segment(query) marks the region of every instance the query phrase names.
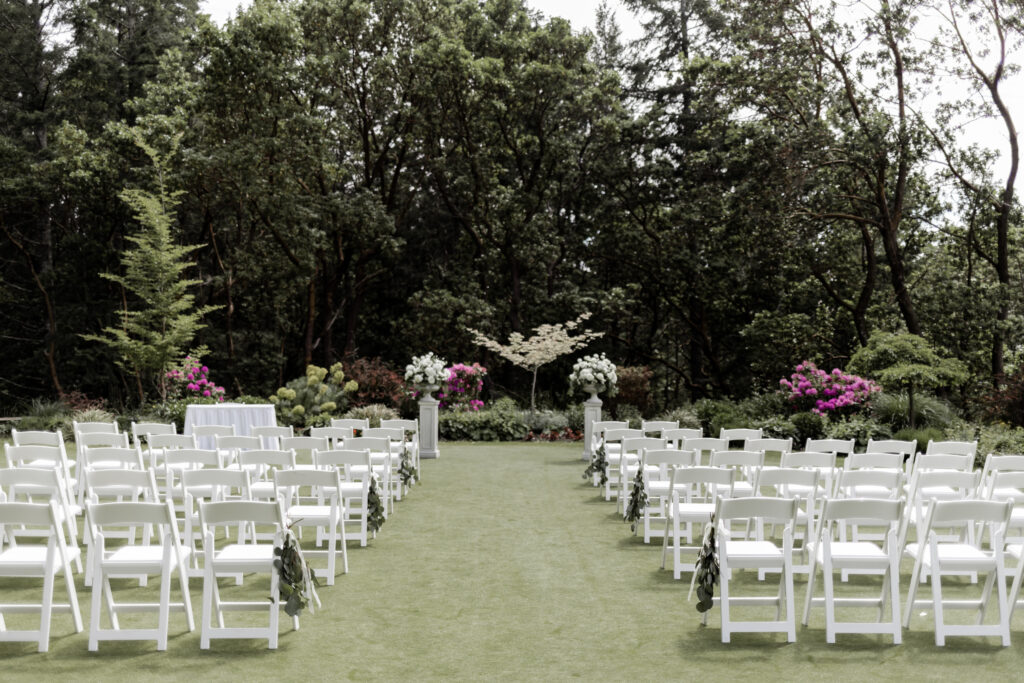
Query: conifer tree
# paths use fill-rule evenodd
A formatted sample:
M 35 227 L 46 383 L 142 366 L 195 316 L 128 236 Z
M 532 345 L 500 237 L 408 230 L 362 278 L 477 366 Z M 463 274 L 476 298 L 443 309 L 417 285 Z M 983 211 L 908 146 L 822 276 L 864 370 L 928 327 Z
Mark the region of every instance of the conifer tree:
M 163 155 L 146 142 L 137 127 L 130 130 L 136 143 L 152 161 L 155 190 L 128 187 L 118 195 L 132 210 L 141 227 L 139 232 L 127 238 L 134 246 L 126 249 L 121 256 L 123 274 L 103 273 L 104 277 L 121 285 L 124 295 L 120 327 L 106 327 L 101 335 L 86 335 L 86 339 L 103 342 L 118 354 L 120 366 L 135 375 L 140 404 L 146 400 L 147 385 L 156 387 L 162 400 L 166 399 L 166 374 L 170 367 L 179 361 L 204 325 L 199 321 L 216 306 L 194 307 L 194 295 L 188 291 L 199 280 L 188 279 L 183 274 L 191 264 L 186 258 L 198 247 L 175 244 L 172 232 L 180 191 L 170 191 L 167 186 L 169 163 L 177 148 L 180 136 L 173 137 L 170 151 Z

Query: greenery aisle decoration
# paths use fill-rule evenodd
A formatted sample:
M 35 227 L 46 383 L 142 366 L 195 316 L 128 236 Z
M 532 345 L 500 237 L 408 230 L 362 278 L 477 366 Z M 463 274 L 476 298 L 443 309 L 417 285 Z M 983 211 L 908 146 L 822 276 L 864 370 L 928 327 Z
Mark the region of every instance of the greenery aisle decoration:
M 603 486 L 608 482 L 607 473 L 608 465 L 605 450 L 605 446 L 602 444 L 595 453 L 590 463 L 585 470 L 582 476 L 584 480 L 590 479 L 595 474 L 600 474 L 600 485 Z
M 317 582 L 313 571 L 303 557 L 297 538 L 290 525 L 275 539 L 274 558 L 274 566 L 279 575 L 279 596 L 283 601 L 286 614 L 293 617 L 299 615 L 302 609 L 308 607 L 311 614 L 315 612 L 313 605 L 320 606 L 320 601 L 315 589 Z
M 648 496 L 646 493 L 643 480 L 643 466 L 641 462 L 636 475 L 634 478 L 632 491 L 625 512 L 625 521 L 629 522 L 631 530 L 635 535 L 637 527 L 648 501 Z
M 703 543 L 698 555 L 692 580 L 688 600 L 692 597 L 695 583 L 698 600 L 696 607 L 698 612 L 703 613 L 709 610 L 713 605 L 714 585 L 719 583 L 720 567 L 717 555 L 717 549 L 715 528 L 713 519 L 706 527 Z
M 375 533 L 382 527 L 386 520 L 383 504 L 379 495 L 378 484 L 376 475 L 371 474 L 367 499 L 367 525 L 370 531 Z
M 399 475 L 403 484 L 407 486 L 411 485 L 418 477 L 418 472 L 412 463 L 412 458 L 407 448 L 407 443 L 402 445 L 401 463 L 398 470 Z

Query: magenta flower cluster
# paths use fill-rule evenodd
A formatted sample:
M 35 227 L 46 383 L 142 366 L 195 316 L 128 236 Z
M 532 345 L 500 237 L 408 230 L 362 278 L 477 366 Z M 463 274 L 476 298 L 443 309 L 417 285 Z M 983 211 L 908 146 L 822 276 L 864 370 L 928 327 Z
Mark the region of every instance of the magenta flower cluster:
M 820 369 L 812 362 L 805 361 L 796 367 L 789 379 L 784 378 L 780 380 L 781 389 L 797 410 L 808 410 L 821 416 L 841 411 L 850 412 L 865 404 L 873 393 L 880 391 L 881 387 L 872 381 L 853 375 L 847 374 L 836 368 L 830 373 Z
M 487 373 L 487 369 L 477 363 L 470 365 L 459 363 L 446 369 L 447 375 L 444 385 L 437 395 L 440 402 L 440 407 L 461 411 L 478 411 L 484 406 L 484 402 L 480 399 L 480 393 L 483 388 L 483 379 Z
M 214 398 L 219 402 L 223 402 L 225 393 L 224 387 L 216 385 L 208 379 L 209 368 L 205 365 L 200 365 L 199 361 L 186 356 L 181 367 L 170 370 L 166 373 L 166 377 L 181 388 L 184 396 L 193 395 Z

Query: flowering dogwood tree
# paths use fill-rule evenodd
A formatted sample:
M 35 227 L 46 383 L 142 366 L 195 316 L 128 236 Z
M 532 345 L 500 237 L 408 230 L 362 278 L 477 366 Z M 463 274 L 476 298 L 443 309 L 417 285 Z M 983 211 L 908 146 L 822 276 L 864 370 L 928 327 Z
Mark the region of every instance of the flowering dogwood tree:
M 532 373 L 531 398 L 531 412 L 535 412 L 535 395 L 537 372 L 539 368 L 563 355 L 585 346 L 593 339 L 603 336 L 603 333 L 586 330 L 573 334 L 592 315 L 588 312 L 580 315 L 576 320 L 555 324 L 544 324 L 534 329 L 535 334 L 528 338 L 517 332 L 510 335 L 507 344 L 502 344 L 488 337 L 476 329 L 468 328 L 474 337 L 474 342 L 498 354 L 515 365 Z

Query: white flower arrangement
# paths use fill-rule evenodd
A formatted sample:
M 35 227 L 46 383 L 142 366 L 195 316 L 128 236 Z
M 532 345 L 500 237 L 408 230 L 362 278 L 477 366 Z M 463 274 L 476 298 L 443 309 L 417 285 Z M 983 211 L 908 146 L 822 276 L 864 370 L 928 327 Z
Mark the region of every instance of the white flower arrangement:
M 617 384 L 616 366 L 603 354 L 585 356 L 576 362 L 570 375 L 570 386 L 574 389 L 579 389 L 588 385 L 596 387 L 598 391 L 606 391 L 613 395 Z
M 448 377 L 445 369 L 446 361 L 436 356 L 432 352 L 421 356 L 414 356 L 411 363 L 405 367 L 405 380 L 418 385 L 440 385 Z

